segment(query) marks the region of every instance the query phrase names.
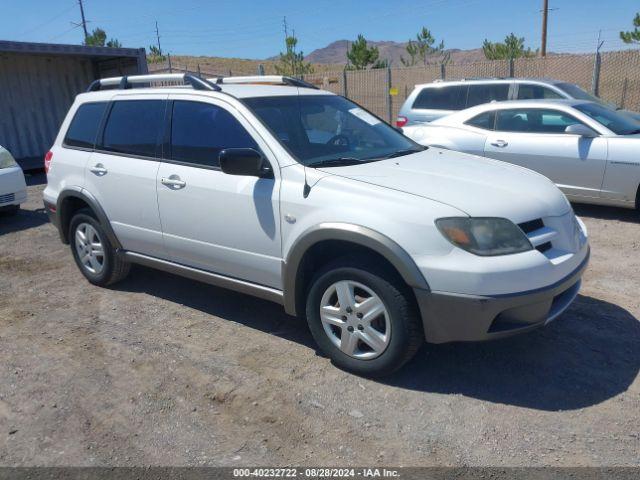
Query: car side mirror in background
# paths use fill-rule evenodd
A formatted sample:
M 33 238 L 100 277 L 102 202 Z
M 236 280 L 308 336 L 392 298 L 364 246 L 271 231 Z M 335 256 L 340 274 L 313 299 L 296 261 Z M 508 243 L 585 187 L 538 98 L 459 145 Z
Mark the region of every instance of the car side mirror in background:
M 597 132 L 596 132 L 590 128 L 583 124 L 573 124 L 565 127 L 565 133 L 568 134 L 577 135 L 588 138 L 592 138 L 598 136 Z
M 251 176 L 263 178 L 273 178 L 273 173 L 271 167 L 259 151 L 249 148 L 230 148 L 222 150 L 219 154 L 219 162 L 222 172 L 230 175 L 247 176 Z

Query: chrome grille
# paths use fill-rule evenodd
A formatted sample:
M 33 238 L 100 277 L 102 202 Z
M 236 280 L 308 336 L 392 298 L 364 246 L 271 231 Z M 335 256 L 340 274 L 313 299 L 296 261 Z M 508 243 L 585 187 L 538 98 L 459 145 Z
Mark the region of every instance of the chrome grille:
M 552 228 L 547 227 L 542 218 L 536 219 L 518 224 L 518 225 L 526 235 L 534 248 L 542 253 L 549 251 L 553 248 L 553 239 L 557 236 L 558 232 Z
M 579 242 L 576 241 L 576 228 L 577 222 L 572 211 L 562 216 L 551 216 L 532 220 L 518 224 L 529 240 L 534 248 L 546 256 L 552 263 L 557 264 L 561 263 L 568 258 L 580 248 Z
M 11 194 L 0 195 L 0 204 L 5 203 L 13 202 L 15 199 L 15 194 L 13 193 L 9 193 Z

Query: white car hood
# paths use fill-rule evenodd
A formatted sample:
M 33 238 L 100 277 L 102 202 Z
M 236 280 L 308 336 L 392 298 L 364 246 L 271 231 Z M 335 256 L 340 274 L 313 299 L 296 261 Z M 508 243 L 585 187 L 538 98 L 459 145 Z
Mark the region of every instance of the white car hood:
M 324 172 L 428 198 L 454 207 L 473 217 L 503 217 L 518 223 L 548 216 L 562 216 L 570 210 L 570 205 L 558 188 L 547 178 L 528 169 L 472 155 L 432 147 L 425 151 L 397 158 L 351 166 L 323 168 Z

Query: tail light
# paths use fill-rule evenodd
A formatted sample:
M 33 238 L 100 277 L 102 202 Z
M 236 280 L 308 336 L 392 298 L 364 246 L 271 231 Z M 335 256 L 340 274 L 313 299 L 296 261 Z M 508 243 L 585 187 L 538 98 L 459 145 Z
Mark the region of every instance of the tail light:
M 48 151 L 45 156 L 44 159 L 44 165 L 45 173 L 47 173 L 48 174 L 51 164 L 53 157 L 53 153 L 52 151 Z
M 406 117 L 402 116 L 398 116 L 396 120 L 396 126 L 399 127 L 403 127 L 408 123 L 408 119 Z

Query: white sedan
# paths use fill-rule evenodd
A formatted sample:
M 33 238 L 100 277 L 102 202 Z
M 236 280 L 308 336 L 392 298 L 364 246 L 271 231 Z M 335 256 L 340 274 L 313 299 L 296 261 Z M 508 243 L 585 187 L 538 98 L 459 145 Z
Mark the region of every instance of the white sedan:
M 8 150 L 0 146 L 0 213 L 14 214 L 18 212 L 20 204 L 26 201 L 27 197 L 25 178 L 22 170 Z
M 636 208 L 640 208 L 640 123 L 626 116 L 593 102 L 574 100 L 531 100 L 523 101 L 492 102 L 467 109 L 429 123 L 404 128 L 403 132 L 418 143 L 470 153 L 522 166 L 541 173 L 553 181 L 571 201 Z

